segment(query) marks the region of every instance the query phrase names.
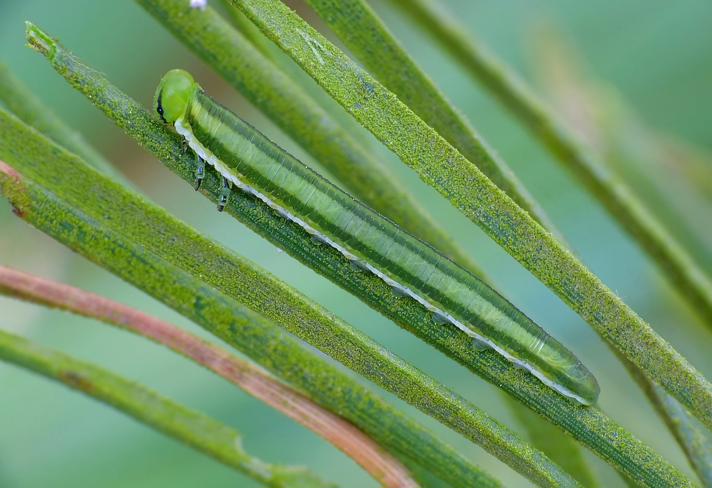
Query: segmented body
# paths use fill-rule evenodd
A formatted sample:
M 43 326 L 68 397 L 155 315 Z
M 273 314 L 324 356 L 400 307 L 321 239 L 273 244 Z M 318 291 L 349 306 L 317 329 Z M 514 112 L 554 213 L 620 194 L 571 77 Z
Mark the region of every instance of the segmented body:
M 196 90 L 182 116 L 175 121 L 175 127 L 195 152 L 236 187 L 253 195 L 364 269 L 379 277 L 401 294 L 407 295 L 432 312 L 436 322 L 449 323 L 471 336 L 479 347 L 490 347 L 513 363 L 527 370 L 556 391 L 583 404 L 595 403 L 598 393 L 596 380 L 574 355 L 500 295 L 473 275 L 350 196 L 277 146 L 251 126 L 215 102 L 200 90 Z

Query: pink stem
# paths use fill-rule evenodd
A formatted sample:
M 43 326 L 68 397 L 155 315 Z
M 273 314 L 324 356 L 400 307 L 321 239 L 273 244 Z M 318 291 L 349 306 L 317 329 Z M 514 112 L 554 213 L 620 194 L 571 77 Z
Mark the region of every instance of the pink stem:
M 105 298 L 73 287 L 0 266 L 0 292 L 43 305 L 58 308 L 118 326 L 153 340 L 197 362 L 326 439 L 360 465 L 375 479 L 388 488 L 414 488 L 418 486 L 405 467 L 356 427 L 344 419 L 328 411 L 273 377 L 266 371 L 182 329 Z

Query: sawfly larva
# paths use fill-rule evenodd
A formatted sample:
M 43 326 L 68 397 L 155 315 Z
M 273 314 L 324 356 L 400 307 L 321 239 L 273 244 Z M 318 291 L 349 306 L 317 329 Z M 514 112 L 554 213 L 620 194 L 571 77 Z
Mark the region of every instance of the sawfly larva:
M 253 195 L 302 228 L 314 238 L 334 248 L 366 272 L 371 272 L 392 287 L 395 293 L 411 297 L 432 313 L 435 324 L 450 323 L 473 338 L 473 347 L 490 347 L 514 364 L 525 369 L 557 392 L 587 405 L 594 404 L 600 391 L 595 378 L 573 354 L 499 294 L 476 277 L 376 212 L 365 206 L 293 157 L 244 121 L 206 95 L 188 72 L 173 69 L 163 77 L 156 92 L 153 106 L 164 122 L 172 125 L 197 155 L 196 190 L 204 176 L 206 163 L 215 168 L 224 179 L 217 209 L 222 210 L 227 202 L 232 185 Z

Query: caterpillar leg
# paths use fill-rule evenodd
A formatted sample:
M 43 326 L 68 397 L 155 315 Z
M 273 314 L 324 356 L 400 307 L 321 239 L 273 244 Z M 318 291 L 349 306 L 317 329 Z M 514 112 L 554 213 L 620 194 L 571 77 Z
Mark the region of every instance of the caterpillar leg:
M 223 177 L 222 180 L 222 187 L 217 208 L 218 212 L 223 212 L 224 208 L 228 201 L 229 196 L 231 191 L 230 185 L 227 179 Z
M 205 161 L 201 157 L 196 154 L 197 164 L 195 172 L 195 180 L 194 187 L 195 191 L 198 191 L 205 176 Z

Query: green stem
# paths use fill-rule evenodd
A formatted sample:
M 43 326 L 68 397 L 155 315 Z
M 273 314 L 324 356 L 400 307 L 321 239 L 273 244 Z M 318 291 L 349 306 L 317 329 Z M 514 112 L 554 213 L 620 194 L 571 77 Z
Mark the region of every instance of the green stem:
M 7 66 L 0 64 L 0 100 L 10 112 L 14 113 L 18 118 L 47 136 L 55 142 L 81 157 L 95 168 L 120 181 L 126 182 L 125 178 L 119 173 L 117 169 L 86 141 L 80 133 L 75 131 L 69 127 L 34 95 L 21 81 L 14 76 Z
M 179 35 L 190 46 L 209 60 L 217 68 L 225 72 L 229 80 L 240 87 L 240 77 L 258 78 L 263 74 L 255 85 L 249 85 L 253 90 L 258 89 L 281 101 L 286 99 L 294 105 L 295 97 L 286 92 L 295 90 L 290 83 L 286 83 L 286 77 L 275 75 L 276 67 L 261 71 L 254 67 L 264 65 L 266 61 L 261 59 L 250 49 L 244 49 L 245 41 L 235 33 L 212 11 L 189 14 L 185 3 L 180 1 L 145 1 L 141 3 L 158 19 Z M 393 180 L 378 172 L 370 171 L 368 166 L 363 168 L 371 180 L 367 181 L 351 164 L 338 174 L 348 175 L 349 181 L 357 181 L 359 185 L 348 185 L 362 196 L 367 187 L 368 194 L 366 200 L 381 207 L 388 202 L 384 197 L 394 190 Z M 432 240 L 434 236 L 445 235 L 431 220 L 413 218 L 411 229 L 423 238 Z M 445 247 L 445 239 L 434 239 L 462 261 L 467 259 L 464 253 L 449 240 Z M 318 118 L 312 113 L 314 101 L 296 106 L 310 118 Z M 408 202 L 401 198 L 396 190 L 390 199 L 390 204 L 396 203 L 401 206 L 407 206 Z M 230 49 L 220 50 L 223 45 L 233 44 L 236 37 L 241 49 L 236 51 Z M 576 444 L 559 434 L 562 440 L 571 450 L 576 449 Z M 252 96 L 252 100 L 265 105 L 266 96 Z M 524 408 L 517 402 L 511 402 L 512 408 Z M 220 59 L 225 59 L 224 63 L 228 63 L 232 67 L 226 70 Z M 394 218 L 399 219 L 403 217 L 403 212 L 397 211 Z M 266 41 L 261 32 L 257 30 L 254 34 Z M 237 19 L 244 19 L 244 15 L 235 9 L 231 9 L 238 12 Z M 475 268 L 473 262 L 466 260 L 470 268 Z M 215 37 L 220 37 L 222 44 L 214 42 Z M 236 84 L 235 69 L 240 74 Z M 288 110 L 289 117 L 293 117 L 294 110 Z M 270 81 L 273 83 L 272 91 L 268 91 Z M 368 199 L 375 194 L 379 200 Z M 324 121 L 324 116 L 317 116 L 320 121 Z M 274 79 L 285 82 L 275 84 Z M 206 39 L 205 32 L 212 33 Z M 381 186 L 372 184 L 375 181 L 379 182 Z M 234 55 L 223 54 L 225 50 Z M 310 102 L 305 94 L 304 101 Z M 526 425 L 539 421 L 536 419 Z M 248 24 L 254 30 L 254 24 Z M 561 460 L 569 460 L 570 456 Z
M 581 485 L 587 488 L 596 488 L 599 484 L 589 464 L 585 459 L 582 447 L 573 437 L 567 435 L 557 426 L 545 420 L 533 411 L 527 408 L 518 400 L 511 396 L 505 396 L 505 402 L 514 417 L 523 428 L 530 442 L 563 468 L 567 472 L 571 474 Z
M 355 121 L 298 66 L 290 57 L 286 55 L 276 46 L 236 7 L 228 0 L 220 0 L 227 12 L 227 17 L 233 27 L 245 37 L 264 57 L 272 62 L 276 70 L 280 71 L 290 79 L 291 84 L 295 84 L 317 104 L 346 131 L 356 144 L 381 166 L 384 166 L 370 150 L 373 141 L 369 134 Z M 174 8 L 183 9 L 184 5 L 176 4 Z M 394 181 L 400 186 L 400 182 L 395 177 Z M 232 49 L 223 54 L 233 53 Z M 320 165 L 319 161 L 313 162 Z
M 356 427 L 334 414 L 326 410 L 248 361 L 241 359 L 225 350 L 173 325 L 144 314 L 136 310 L 94 294 L 69 286 L 0 266 L 0 293 L 49 307 L 63 310 L 110 324 L 152 340 L 190 359 L 208 369 L 321 436 L 357 462 L 382 486 L 389 488 L 418 488 L 416 483 L 405 468 Z
M 594 477 L 583 456 L 580 445 L 572 438 L 531 411 L 520 402 L 503 393 L 507 406 L 525 430 L 530 441 L 586 487 L 596 487 Z M 265 57 L 275 63 L 273 70 L 282 69 L 295 82 L 307 90 L 307 84 L 314 82 L 305 73 L 281 52 L 275 57 L 274 47 L 259 29 L 237 8 L 226 0 L 225 4 L 233 24 Z M 461 249 L 454 241 L 448 241 L 452 244 L 446 249 L 438 249 L 443 253 L 449 255 L 459 264 L 488 282 L 487 277 Z M 425 241 L 430 240 L 434 223 L 424 220 L 418 228 L 412 225 L 410 231 Z M 165 25 L 190 23 L 186 16 L 171 16 L 159 11 L 153 15 Z M 180 37 L 188 45 L 202 45 L 201 36 L 194 36 L 188 33 Z M 444 109 L 457 118 L 461 117 L 445 100 L 433 85 L 432 87 L 437 93 L 432 97 L 436 102 L 439 98 L 448 106 Z M 332 114 L 338 122 L 345 125 L 344 129 L 355 123 L 351 118 L 345 124 L 343 118 L 349 116 L 339 108 L 338 113 Z M 363 188 L 351 186 L 354 196 L 365 201 L 369 196 L 363 194 Z M 329 96 L 323 92 L 313 99 L 327 110 L 322 98 Z M 229 50 L 229 53 L 241 54 L 240 59 L 244 59 L 245 49 Z M 219 58 L 217 54 L 206 59 L 209 64 L 216 67 L 212 60 Z M 204 16 L 199 21 L 210 25 L 210 17 Z M 214 45 L 206 45 L 204 49 L 216 51 Z M 462 117 L 460 127 L 467 127 L 467 121 Z M 388 215 L 388 209 L 378 208 L 381 214 Z M 379 55 L 383 55 L 388 49 L 379 49 Z M 273 86 L 277 92 L 283 91 L 280 86 Z M 184 5 L 176 5 L 176 9 L 185 9 Z M 393 185 L 388 185 L 384 191 L 390 191 Z M 475 140 L 474 145 L 478 147 L 482 144 Z M 184 30 L 177 26 L 172 31 Z M 541 211 L 540 221 L 546 216 Z M 402 228 L 404 223 L 396 221 Z M 435 229 L 444 235 L 446 232 Z M 328 102 L 335 103 L 329 97 Z M 406 73 L 408 79 L 413 78 Z M 425 105 L 426 110 L 430 105 Z
M 253 22 L 286 52 L 365 127 L 392 150 L 426 182 L 441 193 L 468 218 L 479 225 L 500 245 L 553 291 L 585 320 L 607 341 L 648 376 L 656 379 L 659 383 L 708 426 L 712 428 L 712 385 L 673 348 L 562 245 L 445 140 L 418 117 L 395 96 L 286 6 L 277 0 L 233 0 Z
M 428 0 L 397 0 L 396 3 L 430 33 L 466 68 L 468 72 L 490 90 L 544 145 L 562 164 L 576 175 L 582 183 L 599 201 L 659 267 L 675 289 L 708 324 L 712 327 L 712 283 L 668 230 L 663 227 L 655 216 L 648 211 L 623 182 L 616 179 L 606 166 L 585 150 L 579 144 L 522 82 L 506 68 L 476 45 L 460 26 L 451 18 L 445 15 L 441 5 L 436 6 Z M 661 382 L 667 390 L 670 386 L 666 379 Z M 712 412 L 712 408 L 708 403 L 707 412 Z M 683 400 L 690 409 L 695 409 Z M 650 375 L 657 378 L 657 374 Z
M 665 220 L 668 225 L 677 225 L 676 234 L 681 235 L 681 219 L 672 212 L 669 199 L 659 192 L 650 178 L 656 175 L 663 183 L 661 188 L 673 193 L 682 189 L 670 187 L 670 173 L 662 167 L 660 154 L 664 154 L 658 141 L 651 136 L 646 128 L 638 123 L 624 104 L 608 90 L 580 72 L 575 62 L 577 56 L 563 40 L 549 31 L 546 36 L 538 36 L 541 46 L 538 50 L 537 65 L 541 70 L 546 85 L 562 110 L 576 115 L 571 121 L 576 121 L 577 129 L 597 152 L 609 155 L 601 159 L 628 181 L 635 183 L 635 191 L 653 205 L 659 217 L 666 216 Z M 712 482 L 712 443 L 696 421 L 672 398 L 658 386 L 651 382 L 626 360 L 622 362 L 639 384 L 682 448 L 699 477 L 710 486 Z M 689 247 L 695 239 L 689 233 L 685 241 Z
M 427 123 L 455 147 L 516 202 L 547 228 L 554 231 L 553 227 L 540 207 L 534 202 L 509 168 L 486 146 L 466 119 L 446 98 L 424 71 L 419 68 L 378 16 L 364 0 L 307 0 L 310 5 L 346 46 L 366 67 L 376 77 Z M 594 478 L 584 459 L 578 444 L 555 427 L 535 415 L 520 403 L 507 396 L 507 404 L 526 431 L 533 444 L 542 450 L 586 486 L 596 486 Z M 456 257 L 455 261 L 471 270 L 471 262 Z M 422 238 L 427 239 L 427 234 L 418 234 Z M 251 29 L 257 28 L 250 22 Z
M 648 394 L 657 398 L 654 405 L 683 449 L 697 475 L 706 488 L 712 488 L 712 439 L 709 432 L 702 426 L 673 398 L 657 385 L 650 384 L 652 391 Z
M 276 48 L 270 45 L 271 43 L 257 27 L 238 9 L 232 5 L 229 1 L 223 0 L 225 8 L 228 12 L 229 19 L 237 31 L 245 37 L 259 52 L 265 58 L 271 61 L 275 61 L 274 57 Z M 161 18 L 156 14 L 156 17 L 160 22 Z M 174 7 L 180 7 L 178 4 Z M 185 42 L 188 41 L 181 39 Z
M 327 113 L 318 114 L 314 108 L 316 102 L 305 93 L 298 97 L 293 78 L 282 75 L 276 62 L 267 68 L 268 55 L 263 60 L 215 13 L 209 9 L 199 13 L 190 13 L 182 0 L 144 0 L 139 2 L 150 13 L 246 96 L 273 117 L 289 121 L 295 114 L 301 114 L 301 120 L 297 121 L 297 128 L 302 130 L 304 121 L 317 120 L 324 121 Z M 341 182 L 357 196 L 422 239 L 435 244 L 438 249 L 482 278 L 483 273 L 460 247 L 421 209 L 415 208 L 417 214 L 410 219 L 401 208 L 413 205 L 414 200 L 399 197 L 400 185 L 391 175 L 379 170 L 378 163 L 365 158 L 365 165 L 339 165 L 343 170 L 331 170 Z M 554 462 L 576 466 L 569 461 L 578 457 L 570 455 L 578 448 L 576 442 L 554 429 L 547 429 L 540 418 L 531 415 L 525 425 L 530 434 L 547 433 L 544 445 L 548 448 L 554 444 L 554 438 L 562 446 L 560 450 L 548 450 L 553 453 L 568 452 L 568 456 L 561 456 Z M 236 23 L 262 54 L 269 53 L 268 39 L 234 6 L 226 2 Z M 507 403 L 512 410 L 527 410 L 519 402 L 514 401 Z M 282 127 L 298 138 L 301 133 L 294 131 L 292 125 L 281 123 Z M 331 164 L 326 166 L 338 165 L 344 159 L 325 156 Z M 568 471 L 579 479 L 589 479 L 588 474 Z M 347 134 L 341 144 L 354 146 Z M 346 154 L 357 154 L 358 150 L 353 147 Z M 281 102 L 273 105 L 266 104 L 270 100 Z M 321 127 L 311 127 L 312 132 L 319 131 Z M 526 412 L 518 412 L 518 417 L 526 416 Z M 390 210 L 394 204 L 400 206 L 394 211 Z M 206 38 L 204 32 L 210 32 L 210 38 Z M 276 112 L 275 107 L 285 108 Z M 303 146 L 310 147 L 308 140 Z M 343 133 L 334 137 L 345 137 Z M 254 85 L 248 82 L 254 79 Z M 331 125 L 341 121 L 337 119 Z
M 689 483 L 677 470 L 596 408 L 581 407 L 557 394 L 530 375 L 518 369 L 493 351 L 478 353 L 472 348 L 471 339 L 462 332 L 453 328 L 434 328 L 430 314 L 421 306 L 400 298 L 381 280 L 370 274 L 357 272 L 337 251 L 314 242 L 302 229 L 277 215 L 271 209 L 240 192 L 236 192 L 231 197 L 227 210 L 251 228 L 315 270 L 321 273 L 399 324 L 450 355 L 487 380 L 503 389 L 580 440 L 630 478 L 649 486 L 685 486 Z M 194 161 L 182 152 L 180 140 L 160 125 L 132 100 L 113 87 L 98 73 L 85 66 L 52 40 L 52 45 L 52 66 L 115 122 L 186 181 L 192 182 L 194 175 Z M 220 184 L 211 171 L 203 192 L 214 200 L 218 199 Z M 219 289 L 231 294 L 234 283 L 228 280 L 217 283 Z M 218 276 L 225 271 L 221 263 L 215 269 Z M 255 346 L 249 345 L 246 350 L 253 353 Z M 376 437 L 373 432 L 363 427 L 372 437 Z M 212 275 L 209 268 L 202 276 Z
M 30 140 L 32 136 L 7 117 L 0 122 L 10 163 L 25 177 L 39 183 L 55 186 L 68 206 L 83 210 L 88 218 L 114 226 L 121 222 L 121 230 L 152 253 L 167 253 L 173 260 L 202 277 L 202 282 L 222 290 L 230 290 L 230 296 L 245 306 L 262 314 L 271 321 L 476 443 L 512 467 L 542 486 L 576 486 L 575 482 L 542 454 L 521 441 L 516 435 L 472 404 L 399 358 L 252 263 L 238 257 L 201 236 L 182 228 L 180 223 L 160 209 L 145 202 L 133 194 L 93 174 L 77 160 L 72 160 L 69 154 L 55 155 L 52 164 L 45 163 L 51 158 L 51 148 L 35 143 L 36 154 L 15 155 L 7 150 L 13 140 Z M 134 130 L 144 121 L 152 130 L 152 134 L 142 133 L 157 145 L 156 131 L 171 142 L 175 152 L 181 151 L 181 145 L 166 128 L 153 119 L 134 101 L 127 99 L 113 109 L 125 112 Z M 53 41 L 34 27 L 29 26 L 32 43 L 47 49 L 50 60 L 62 59 L 63 55 Z M 182 232 L 193 248 L 181 255 L 171 239 Z M 204 190 L 216 190 L 220 184 L 216 175 L 211 178 Z M 105 86 L 106 80 L 100 78 L 93 81 L 94 85 Z M 37 219 L 44 218 L 33 212 L 23 212 Z M 164 236 L 170 243 L 163 242 L 158 236 Z
M 0 359 L 59 382 L 86 395 L 109 405 L 141 422 L 198 450 L 226 465 L 267 486 L 276 488 L 309 487 L 335 487 L 330 483 L 326 483 L 304 468 L 294 468 L 268 464 L 250 455 L 243 449 L 240 434 L 233 429 L 215 420 L 172 401 L 142 386 L 93 365 L 76 360 L 59 352 L 41 347 L 22 338 L 0 331 Z
M 363 0 L 307 0 L 321 18 L 338 36 L 345 45 L 383 85 L 393 92 L 406 105 L 453 146 L 520 206 L 545 227 L 553 228 L 549 220 L 506 164 L 487 145 L 475 131 L 465 117 L 455 109 L 426 73 L 422 71 L 405 51 L 376 14 Z
M 709 214 L 712 192 L 707 191 L 712 185 L 712 166 L 700 154 L 696 157 L 688 151 L 694 149 L 688 144 L 683 145 L 669 134 L 653 129 L 644 123 L 617 91 L 604 82 L 595 78 L 581 63 L 581 56 L 570 43 L 551 27 L 537 34 L 534 43 L 534 67 L 542 88 L 547 94 L 553 110 L 568 121 L 567 126 L 579 136 L 615 174 L 626 182 L 628 186 L 665 225 L 709 273 L 712 256 L 708 252 L 712 239 L 706 227 L 696 224 Z
M 263 317 L 239 304 L 214 287 L 229 284 L 239 287 L 256 287 L 247 276 L 237 281 L 234 277 L 243 277 L 239 260 L 134 193 L 92 171 L 83 161 L 61 149 L 0 109 L 0 157 L 14 166 L 0 163 L 0 189 L 13 205 L 15 214 L 72 249 L 138 287 L 238 349 L 324 407 L 355 424 L 410 468 L 419 464 L 456 486 L 478 485 L 497 486 L 495 481 L 472 465 L 417 424 L 409 420 L 370 391 L 340 371 Z M 163 135 L 163 150 L 175 156 L 186 169 L 192 168 L 193 160 L 184 155 L 179 141 L 156 123 L 157 133 Z M 217 194 L 220 183 L 215 176 L 204 182 Z M 270 307 L 291 308 L 275 301 Z
M 469 260 L 467 254 L 455 243 L 418 202 L 379 161 L 361 148 L 335 117 L 328 113 L 273 62 L 260 53 L 251 42 L 211 8 L 202 11 L 194 10 L 183 0 L 136 0 L 140 5 L 211 66 L 227 81 L 278 125 L 342 183 L 348 191 L 361 196 L 364 202 L 400 224 L 415 235 L 424 236 L 428 242 L 454 258 Z
M 712 202 L 712 155 L 707 148 L 704 149 L 666 134 L 665 137 L 659 133 L 651 135 L 661 147 L 669 170 L 679 173 L 686 180 L 688 184 L 705 197 L 708 203 Z
M 639 385 L 682 449 L 690 464 L 706 488 L 712 487 L 712 439 L 709 432 L 693 417 L 688 413 L 682 405 L 659 386 L 641 374 L 639 370 L 622 358 L 621 360 L 633 378 Z

